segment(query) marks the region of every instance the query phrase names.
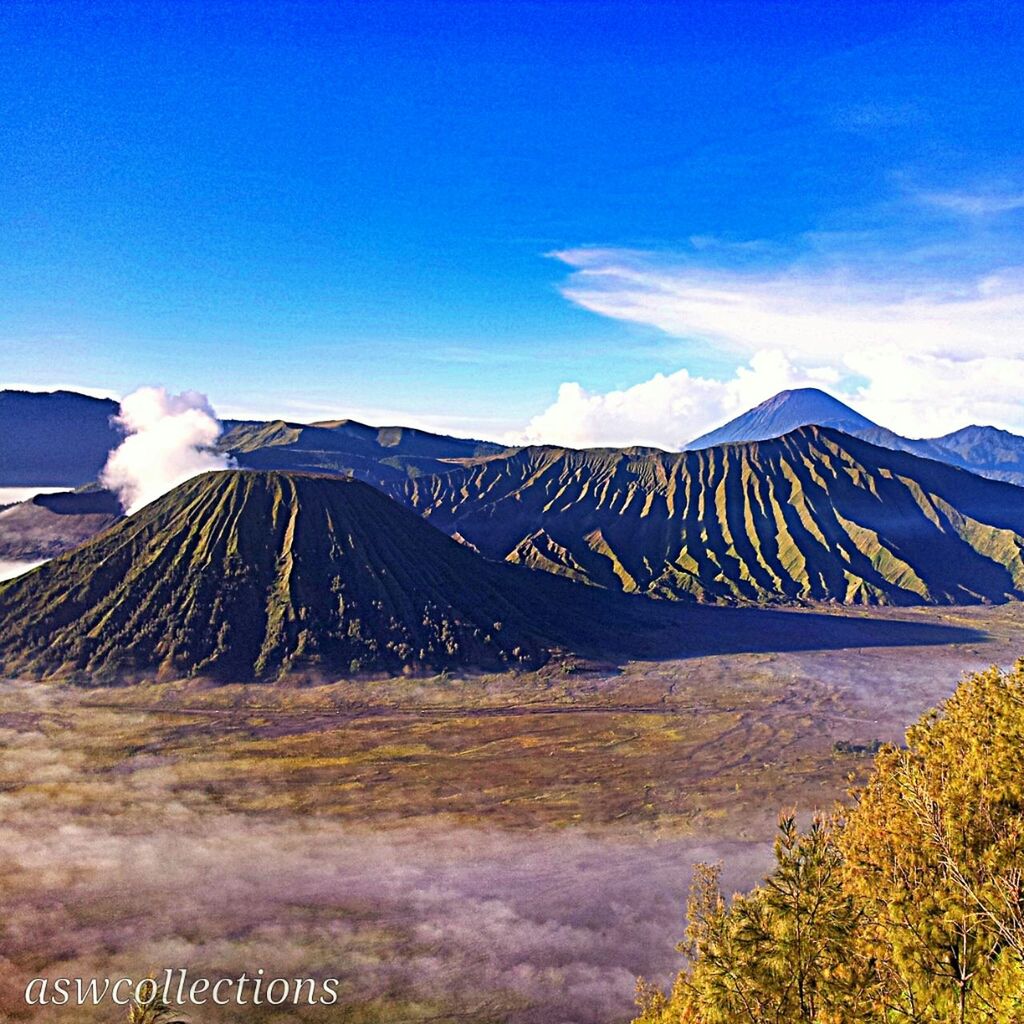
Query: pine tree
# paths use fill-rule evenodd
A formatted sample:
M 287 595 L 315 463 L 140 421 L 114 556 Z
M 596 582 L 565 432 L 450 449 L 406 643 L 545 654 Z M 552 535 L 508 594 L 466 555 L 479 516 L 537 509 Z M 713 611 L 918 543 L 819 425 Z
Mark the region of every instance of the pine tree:
M 1011 673 L 992 669 L 965 680 L 949 700 L 908 732 L 906 749 L 886 747 L 877 755 L 872 775 L 845 816 L 816 820 L 801 834 L 792 815 L 783 816 L 775 848 L 775 868 L 763 884 L 727 903 L 720 891 L 718 869 L 703 865 L 694 872 L 686 937 L 680 948 L 691 960 L 668 995 L 642 984 L 638 992 L 642 1024 L 961 1024 L 1022 1024 L 1024 1020 L 1024 664 L 1021 660 Z

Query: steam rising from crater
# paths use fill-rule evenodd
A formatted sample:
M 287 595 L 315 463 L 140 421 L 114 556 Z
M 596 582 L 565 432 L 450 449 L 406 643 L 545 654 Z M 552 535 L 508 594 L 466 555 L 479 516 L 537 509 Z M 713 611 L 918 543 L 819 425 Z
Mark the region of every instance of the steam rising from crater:
M 202 472 L 231 468 L 231 459 L 212 449 L 221 433 L 221 426 L 206 396 L 192 390 L 173 395 L 162 387 L 143 387 L 123 398 L 117 420 L 127 435 L 122 444 L 111 453 L 100 478 L 104 485 L 117 493 L 126 512 L 131 514 L 181 483 Z

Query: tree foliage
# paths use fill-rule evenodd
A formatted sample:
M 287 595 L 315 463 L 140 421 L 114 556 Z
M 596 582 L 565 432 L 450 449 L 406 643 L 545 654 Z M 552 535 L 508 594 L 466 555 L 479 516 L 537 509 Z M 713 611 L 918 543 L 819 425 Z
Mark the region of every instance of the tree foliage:
M 818 818 L 802 833 L 791 814 L 781 818 L 773 872 L 755 890 L 726 901 L 719 888 L 717 868 L 699 864 L 692 885 L 686 938 L 679 948 L 690 960 L 668 995 L 641 981 L 637 1024 L 1019 1024 L 1024 1021 L 1024 659 L 1009 673 L 994 668 L 965 679 L 947 702 L 908 731 L 906 748 L 885 747 L 877 754 L 872 775 L 849 810 L 829 819 Z

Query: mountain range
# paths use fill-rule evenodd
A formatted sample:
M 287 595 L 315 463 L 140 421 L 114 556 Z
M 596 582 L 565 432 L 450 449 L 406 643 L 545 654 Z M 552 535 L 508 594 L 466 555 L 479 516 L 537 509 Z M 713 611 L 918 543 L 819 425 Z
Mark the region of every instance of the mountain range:
M 111 449 L 123 438 L 108 422 L 119 406 L 78 395 L 85 403 L 69 403 L 64 393 L 45 394 L 0 392 L 15 397 L 6 408 L 20 408 L 24 423 L 32 423 L 32 409 L 38 409 L 46 429 L 28 443 L 22 435 L 12 434 L 6 443 L 18 448 L 20 454 L 9 462 L 13 468 L 39 462 L 33 476 L 21 469 L 7 473 L 7 462 L 0 463 L 0 486 L 33 483 L 41 486 L 75 484 L 76 491 L 39 495 L 0 509 L 0 560 L 40 560 L 73 548 L 120 518 L 118 498 L 94 483 Z M 350 476 L 378 485 L 426 473 L 444 472 L 457 460 L 504 451 L 497 443 L 451 437 L 405 427 L 373 427 L 351 420 L 324 421 L 312 424 L 227 420 L 218 448 L 240 467 Z M 78 471 L 56 470 L 54 461 L 40 448 L 71 451 L 69 458 Z
M 638 598 L 485 559 L 367 484 L 345 477 L 227 469 L 193 478 L 78 548 L 0 586 L 0 671 L 8 675 L 97 685 L 193 678 L 224 682 L 274 681 L 285 678 L 317 681 L 356 676 L 434 673 L 451 669 L 531 669 L 556 657 L 565 671 L 580 667 L 576 659 L 660 658 L 739 651 L 794 650 L 973 641 L 975 632 L 926 624 L 754 609 L 715 608 Z
M 504 446 L 491 442 L 451 437 L 405 427 L 373 427 L 351 420 L 322 421 L 307 425 L 278 420 L 266 423 L 249 421 L 229 424 L 218 445 L 220 451 L 230 456 L 242 468 L 269 469 L 349 475 L 374 483 L 398 480 L 445 471 L 456 460 L 497 453 L 505 450 Z
M 375 427 L 344 418 L 307 424 L 285 421 L 226 420 L 218 448 L 243 468 L 274 469 L 353 475 L 373 483 L 442 472 L 454 461 L 507 451 L 509 446 L 489 441 L 457 438 L 399 426 Z M 720 427 L 691 441 L 685 448 L 692 450 L 728 443 L 767 440 L 807 425 L 830 427 L 878 445 L 954 465 L 991 478 L 1024 485 L 1024 437 L 990 426 L 970 425 L 940 437 L 919 439 L 906 438 L 877 424 L 827 393 L 811 387 L 781 392 Z M 112 419 L 119 409 L 116 402 L 65 391 L 42 393 L 0 390 L 0 487 L 55 486 L 78 487 L 95 482 L 110 450 L 123 439 Z
M 15 390 L 0 390 L 0 487 L 57 486 L 76 487 L 96 480 L 110 452 L 124 438 L 112 421 L 120 409 L 117 402 L 67 391 L 40 393 Z
M 351 475 L 379 480 L 441 471 L 448 460 L 493 453 L 506 448 L 494 442 L 452 437 L 400 426 L 372 427 L 347 418 L 306 424 L 283 421 L 225 420 L 218 448 L 243 468 L 266 468 Z M 0 487 L 78 487 L 95 483 L 111 450 L 124 439 L 114 420 L 119 410 L 118 402 L 65 391 L 45 393 L 0 389 Z
M 1024 490 L 936 462 L 874 445 L 828 428 L 804 427 L 768 441 L 728 444 L 676 454 L 549 448 L 526 448 L 476 460 L 447 474 L 408 481 L 388 491 L 439 527 L 490 557 L 528 565 L 584 583 L 659 597 L 708 601 L 837 601 L 851 603 L 954 603 L 1024 598 Z
M 376 428 L 345 419 L 311 424 L 230 421 L 219 445 L 242 469 L 327 474 L 364 481 L 486 559 L 527 566 L 584 586 L 660 598 L 702 602 L 953 603 L 1024 598 L 1024 489 L 954 466 L 956 460 L 995 467 L 1008 476 L 1022 438 L 993 428 L 967 428 L 943 438 L 914 442 L 889 433 L 821 391 L 804 389 L 780 394 L 679 454 L 644 448 L 575 450 L 548 446 L 517 448 L 397 427 Z M 92 485 L 71 493 L 42 496 L 0 511 L 0 558 L 48 558 L 117 523 L 115 498 Z M 837 426 L 800 423 L 808 417 L 829 420 Z
M 920 439 L 906 438 L 870 420 L 825 392 L 812 388 L 783 391 L 720 427 L 690 442 L 688 449 L 700 449 L 726 443 L 765 440 L 783 435 L 801 427 L 813 425 L 830 427 L 880 446 L 906 452 L 959 467 L 989 478 L 1024 485 L 1024 437 L 990 426 L 971 425 L 940 437 Z

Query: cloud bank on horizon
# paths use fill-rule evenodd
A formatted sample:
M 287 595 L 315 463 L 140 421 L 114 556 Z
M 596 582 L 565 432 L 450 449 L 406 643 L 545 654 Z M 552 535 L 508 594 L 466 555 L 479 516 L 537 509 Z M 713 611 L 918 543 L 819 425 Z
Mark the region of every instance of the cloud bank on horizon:
M 698 375 L 684 368 L 670 374 L 660 373 L 621 390 L 590 392 L 574 381 L 561 384 L 556 401 L 527 423 L 522 439 L 576 445 L 648 444 L 674 449 L 781 390 L 806 386 L 822 387 L 881 424 L 911 437 L 932 436 L 975 422 L 1021 431 L 1024 421 L 1024 267 L 988 271 L 969 278 L 917 278 L 858 271 L 855 261 L 835 272 L 794 265 L 768 270 L 711 267 L 630 249 L 584 247 L 551 254 L 573 269 L 561 293 L 579 307 L 612 319 L 657 329 L 665 336 L 683 341 L 688 354 L 732 361 L 737 369 L 722 379 Z M 960 212 L 977 216 L 1017 209 L 1018 203 L 990 196 L 955 196 L 951 192 L 942 201 Z
M 101 483 L 117 493 L 126 512 L 131 514 L 190 478 L 206 471 L 230 468 L 230 458 L 211 450 L 221 433 L 221 426 L 206 396 L 194 391 L 172 394 L 162 387 L 141 387 L 122 399 L 117 420 L 128 436 L 110 455 L 101 475 Z

